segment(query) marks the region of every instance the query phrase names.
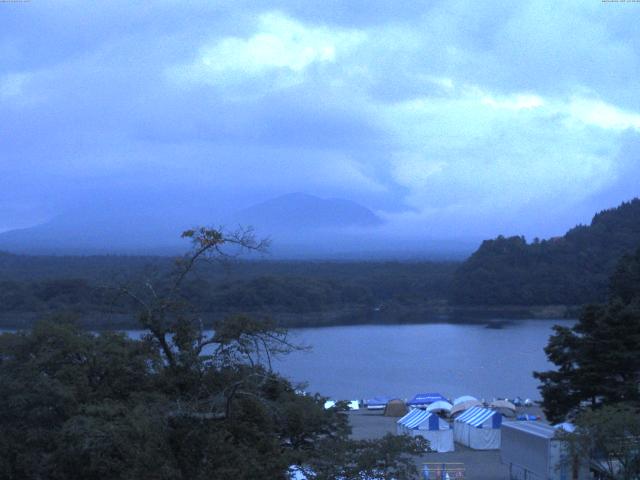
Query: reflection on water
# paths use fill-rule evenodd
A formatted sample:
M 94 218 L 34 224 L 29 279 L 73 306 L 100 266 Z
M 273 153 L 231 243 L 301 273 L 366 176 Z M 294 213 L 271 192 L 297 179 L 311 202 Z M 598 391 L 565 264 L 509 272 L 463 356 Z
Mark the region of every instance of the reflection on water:
M 550 369 L 543 350 L 554 324 L 570 325 L 572 321 L 531 320 L 517 321 L 505 328 L 491 329 L 481 325 L 434 324 L 389 326 L 358 326 L 292 330 L 294 340 L 313 346 L 312 351 L 292 354 L 279 360 L 275 366 L 282 374 L 295 381 L 308 381 L 310 391 L 341 399 L 364 398 L 382 394 L 408 399 L 418 392 L 435 391 L 450 397 L 468 394 L 483 398 L 522 396 L 538 400 L 537 382 L 532 376 L 532 371 Z

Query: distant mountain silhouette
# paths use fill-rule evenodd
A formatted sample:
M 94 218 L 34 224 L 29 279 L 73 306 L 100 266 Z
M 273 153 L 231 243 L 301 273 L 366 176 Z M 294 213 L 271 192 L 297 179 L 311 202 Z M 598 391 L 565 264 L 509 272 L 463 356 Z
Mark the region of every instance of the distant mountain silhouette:
M 331 229 L 353 227 L 371 227 L 383 224 L 382 220 L 369 209 L 353 201 L 335 198 L 324 199 L 303 193 L 290 193 L 259 203 L 237 212 L 232 218 L 233 223 L 252 226 L 261 231 L 269 232 L 292 231 L 315 229 Z
M 198 225 L 219 225 L 223 217 L 237 207 L 237 199 L 226 197 L 196 186 L 192 189 L 173 187 L 140 189 L 126 185 L 116 189 L 105 186 L 92 185 L 74 198 L 74 202 L 66 201 L 60 203 L 54 217 L 34 226 L 0 233 L 0 248 L 16 253 L 39 254 L 108 254 L 173 255 L 183 253 L 189 246 L 189 242 L 180 238 L 182 231 Z M 5 219 L 4 224 L 10 223 L 19 219 Z
M 259 238 L 271 238 L 269 257 L 275 259 L 460 259 L 466 257 L 477 244 L 477 240 L 461 238 L 441 239 L 418 235 L 403 237 L 390 235 L 382 219 L 369 209 L 353 201 L 335 198 L 325 199 L 302 193 L 292 193 L 255 204 L 229 215 L 215 202 L 205 202 L 195 205 L 184 199 L 167 202 L 154 197 L 143 202 L 128 201 L 128 197 L 113 197 L 80 204 L 75 208 L 39 225 L 0 233 L 0 249 L 19 254 L 92 255 L 112 254 L 141 255 L 179 255 L 189 248 L 189 243 L 180 237 L 181 231 L 200 225 L 217 227 L 221 225 L 228 229 L 252 226 Z
M 272 237 L 276 256 L 297 256 L 316 255 L 323 257 L 342 250 L 351 251 L 357 243 L 362 250 L 362 237 L 352 238 L 350 229 L 374 227 L 382 224 L 381 219 L 365 207 L 349 200 L 339 199 L 324 199 L 301 193 L 293 193 L 262 202 L 241 210 L 225 219 L 203 211 L 193 212 L 187 207 L 176 206 L 172 209 L 154 209 L 152 205 L 127 205 L 122 202 L 80 206 L 77 210 L 68 212 L 36 226 L 0 233 L 0 249 L 18 253 L 39 254 L 94 254 L 115 253 L 138 254 L 179 254 L 189 247 L 187 243 L 179 238 L 181 231 L 196 225 L 224 225 L 230 229 L 240 226 L 253 226 L 260 237 Z
M 190 223 L 180 224 L 173 216 L 170 220 L 160 212 L 154 214 L 138 211 L 133 207 L 127 210 L 121 208 L 105 209 L 101 212 L 93 210 L 89 213 L 70 212 L 56 217 L 47 222 L 28 228 L 18 229 L 0 233 L 0 249 L 16 253 L 39 254 L 94 254 L 117 253 L 156 254 L 174 254 L 184 250 L 187 244 L 179 239 L 180 232 L 189 227 Z
M 640 199 L 636 198 L 617 207 L 597 213 L 589 226 L 580 225 L 570 230 L 563 236 L 541 241 L 537 239 L 528 244 L 523 237 L 498 237 L 492 240 L 485 240 L 475 253 L 459 267 L 455 275 L 452 287 L 452 301 L 457 304 L 494 305 L 539 305 L 562 304 L 576 305 L 604 301 L 607 295 L 609 278 L 622 256 L 636 251 L 640 246 Z

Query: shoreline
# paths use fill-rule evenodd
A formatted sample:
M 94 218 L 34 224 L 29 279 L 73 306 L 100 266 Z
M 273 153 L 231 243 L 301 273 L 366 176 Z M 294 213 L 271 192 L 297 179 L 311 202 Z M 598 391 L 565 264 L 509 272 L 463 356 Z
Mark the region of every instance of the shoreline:
M 475 325 L 484 325 L 488 328 L 497 329 L 507 328 L 518 320 L 577 320 L 580 307 L 566 305 L 510 306 L 452 306 L 442 305 L 391 305 L 383 310 L 377 310 L 364 306 L 355 306 L 338 310 L 298 313 L 294 312 L 262 311 L 216 312 L 199 314 L 207 323 L 232 315 L 240 314 L 260 318 L 270 318 L 280 327 L 291 329 L 317 328 L 347 326 L 446 324 Z M 0 329 L 20 329 L 29 328 L 38 320 L 60 314 L 66 314 L 76 318 L 81 326 L 95 330 L 136 330 L 140 328 L 134 313 L 82 312 L 67 310 L 44 312 L 14 312 L 0 313 Z

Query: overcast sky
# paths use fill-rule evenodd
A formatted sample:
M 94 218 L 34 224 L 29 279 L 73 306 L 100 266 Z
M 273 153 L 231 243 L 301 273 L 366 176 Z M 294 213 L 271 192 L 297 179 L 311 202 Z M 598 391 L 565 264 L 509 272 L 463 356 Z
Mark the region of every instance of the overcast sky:
M 199 210 L 215 215 L 284 193 L 297 192 L 355 200 L 377 212 L 394 231 L 435 236 L 556 235 L 576 223 L 588 221 L 593 213 L 640 193 L 640 3 L 604 3 L 599 0 L 511 1 L 289 1 L 166 2 L 32 0 L 26 3 L 0 3 L 0 231 L 36 223 L 74 208 L 85 208 L 88 215 L 114 201 L 114 210 L 140 202 L 148 208 Z

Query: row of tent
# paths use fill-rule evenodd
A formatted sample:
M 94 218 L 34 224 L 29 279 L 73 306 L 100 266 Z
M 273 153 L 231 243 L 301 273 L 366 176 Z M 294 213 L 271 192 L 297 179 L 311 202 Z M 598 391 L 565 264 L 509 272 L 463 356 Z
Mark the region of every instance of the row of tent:
M 384 409 L 386 414 L 390 416 L 403 416 L 406 412 L 406 407 L 415 408 L 424 408 L 430 412 L 439 413 L 454 417 L 471 408 L 484 406 L 483 402 L 472 396 L 466 395 L 457 398 L 451 403 L 439 393 L 419 393 L 406 403 L 399 399 L 390 399 L 386 397 L 375 397 L 366 401 L 368 410 L 380 410 Z M 515 417 L 516 413 L 516 406 L 512 403 L 506 400 L 494 400 L 488 407 L 499 412 L 508 417 Z
M 397 433 L 402 435 L 421 436 L 430 442 L 430 449 L 439 452 L 447 452 L 454 451 L 454 441 L 473 449 L 482 450 L 500 449 L 500 430 L 502 422 L 502 414 L 494 410 L 480 407 L 472 407 L 455 419 L 452 426 L 433 412 L 420 409 L 413 409 L 397 421 Z
M 501 449 L 500 456 L 502 463 L 508 466 L 510 479 L 533 479 L 564 480 L 570 478 L 590 478 L 589 467 L 604 473 L 603 467 L 599 467 L 599 461 L 589 463 L 589 459 L 582 458 L 577 461 L 567 461 L 568 450 L 566 440 L 562 435 L 557 435 L 559 431 L 573 432 L 575 428 L 574 424 L 564 423 L 553 426 L 538 423 L 510 421 L 502 423 L 500 414 L 486 409 L 476 409 L 465 413 L 465 418 L 459 417 L 452 427 L 436 415 L 420 409 L 415 409 L 398 421 L 398 434 L 421 435 L 430 441 L 432 449 L 441 452 L 453 451 L 454 440 L 471 446 L 478 445 L 485 449 L 489 447 Z M 456 468 L 459 464 L 431 463 L 425 464 L 424 478 L 464 478 L 464 469 Z M 289 470 L 290 480 L 308 480 L 316 475 L 310 470 L 292 464 Z
M 441 402 L 449 403 L 445 397 L 438 393 L 418 393 L 410 400 L 406 402 L 406 405 L 410 407 L 424 408 L 434 403 Z M 379 409 L 384 409 L 385 407 L 392 399 L 384 396 L 379 396 L 366 400 L 367 408 L 372 410 Z
M 449 403 L 445 397 L 438 393 L 418 393 L 410 400 L 406 402 L 406 406 L 421 408 L 425 407 L 437 402 L 441 401 Z M 379 396 L 366 400 L 367 408 L 371 410 L 384 409 L 389 402 L 393 400 L 392 398 L 384 396 Z

